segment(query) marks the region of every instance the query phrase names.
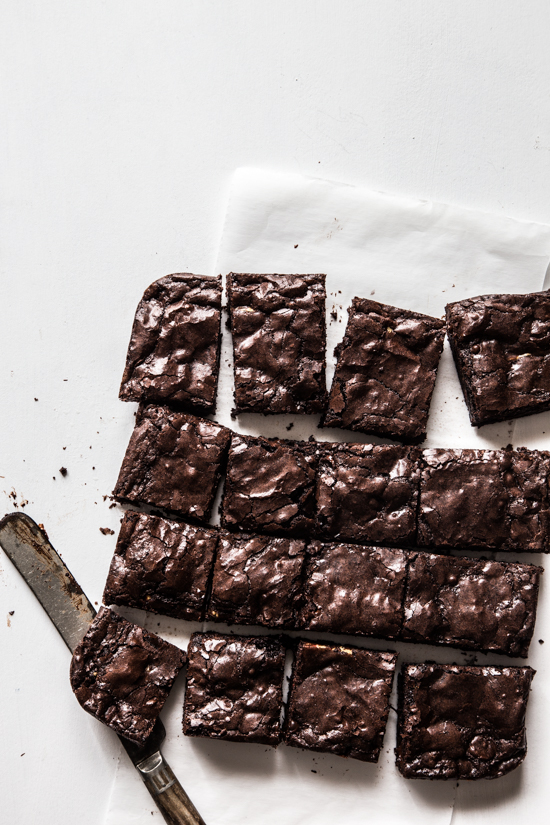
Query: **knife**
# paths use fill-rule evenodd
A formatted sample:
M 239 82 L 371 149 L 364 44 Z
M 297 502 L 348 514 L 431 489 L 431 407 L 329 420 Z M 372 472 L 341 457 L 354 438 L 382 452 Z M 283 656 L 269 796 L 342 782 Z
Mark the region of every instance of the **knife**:
M 74 578 L 49 541 L 46 532 L 24 513 L 11 513 L 0 520 L 0 544 L 11 561 L 30 587 L 72 652 L 81 641 L 96 614 L 95 610 Z M 168 825 L 206 825 L 194 806 L 161 753 L 160 746 L 167 735 L 163 724 L 159 718 L 144 746 L 139 746 L 119 735 L 120 740 Z

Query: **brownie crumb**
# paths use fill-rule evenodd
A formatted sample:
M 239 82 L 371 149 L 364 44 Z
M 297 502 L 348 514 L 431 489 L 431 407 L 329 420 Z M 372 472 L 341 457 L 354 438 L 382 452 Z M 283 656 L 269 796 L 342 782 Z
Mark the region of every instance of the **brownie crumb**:
M 104 535 L 114 535 L 114 531 L 112 529 L 104 527 L 100 527 L 100 532 Z
M 290 431 L 294 426 L 293 422 L 291 422 L 286 428 L 287 431 Z
M 67 468 L 63 467 L 62 466 L 59 470 L 60 474 L 64 477 L 66 477 L 68 472 Z

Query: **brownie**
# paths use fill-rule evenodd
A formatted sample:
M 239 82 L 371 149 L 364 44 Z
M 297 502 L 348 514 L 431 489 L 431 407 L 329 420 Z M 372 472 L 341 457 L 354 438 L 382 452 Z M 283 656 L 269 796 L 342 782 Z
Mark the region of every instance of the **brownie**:
M 341 634 L 372 636 L 393 639 L 398 637 L 402 622 L 407 559 L 407 551 L 392 548 L 359 546 L 346 544 L 325 544 L 314 540 L 308 547 L 310 557 L 307 565 L 304 589 L 305 604 L 301 616 L 301 626 L 308 630 L 325 631 Z
M 218 535 L 215 529 L 184 524 L 136 512 L 127 512 L 124 517 L 107 579 L 103 596 L 103 603 L 128 606 L 178 618 L 199 621 L 204 619 L 206 593 L 213 564 Z
M 433 449 L 423 451 L 417 544 L 424 547 L 466 547 L 506 551 L 545 552 L 549 550 L 549 523 L 548 478 L 550 471 L 550 453 L 521 449 L 515 450 L 455 450 Z
M 411 552 L 407 575 L 407 581 L 404 605 L 404 622 L 400 638 L 407 641 L 453 645 L 465 649 L 496 652 L 526 658 L 535 623 L 540 575 L 544 569 L 532 565 L 452 557 L 420 552 Z
M 317 525 L 319 535 L 326 538 L 369 544 L 408 546 L 414 544 L 416 536 L 416 514 L 418 498 L 419 471 L 417 450 L 395 445 L 357 445 L 342 444 L 320 458 L 316 487 Z
M 292 629 L 296 627 L 298 614 L 302 599 L 302 576 L 306 555 L 306 543 L 300 540 L 260 536 L 246 536 L 221 533 L 212 582 L 212 589 L 207 618 L 232 624 L 248 624 Z
M 334 351 L 337 361 L 327 409 L 322 421 L 322 427 L 337 427 L 390 438 L 414 445 L 425 438 L 429 409 L 445 335 L 445 323 L 437 318 L 356 297 L 348 311 L 348 321 L 344 338 Z
M 447 332 L 472 425 L 478 426 L 540 412 L 550 409 L 550 291 L 529 294 L 485 295 L 449 304 L 446 308 Z
M 217 633 L 193 633 L 189 644 L 187 678 L 183 718 L 183 732 L 189 736 L 199 736 L 243 742 L 253 742 L 276 747 L 280 740 L 280 721 L 282 705 L 282 689 L 286 651 L 277 637 L 250 637 L 230 636 Z
M 221 524 L 228 529 L 301 537 L 310 535 L 315 523 L 315 493 L 316 471 L 320 455 L 328 450 L 328 446 L 312 442 L 271 439 L 233 434 L 230 446 L 221 512 Z
M 397 657 L 395 653 L 374 651 L 359 648 L 301 641 L 298 646 L 293 670 L 284 738 L 287 745 L 332 753 L 369 762 L 377 762 L 382 745 L 389 709 L 389 700 Z
M 186 659 L 185 652 L 108 609 L 101 607 L 85 636 L 73 653 L 70 670 L 71 685 L 78 701 L 85 710 L 126 738 L 138 744 L 143 744 L 150 734 L 174 682 Z
M 147 288 L 137 308 L 128 350 L 119 396 L 122 400 L 171 404 L 203 414 L 212 413 L 215 408 L 221 340 L 221 276 L 207 277 L 186 273 L 177 273 L 157 280 Z
M 529 667 L 462 666 L 429 664 L 407 664 L 402 667 L 399 683 L 398 725 L 396 759 L 398 770 L 407 778 L 444 779 L 467 779 L 496 778 L 507 774 L 522 762 L 526 753 L 525 715 L 531 682 L 536 671 Z
M 325 306 L 326 298 L 325 275 L 236 274 L 230 273 L 227 285 L 229 319 L 233 340 L 236 413 L 260 413 L 264 414 L 295 413 L 305 414 L 322 412 L 326 403 L 326 339 Z
M 148 405 L 139 409 L 135 427 L 127 449 L 113 494 L 116 499 L 148 503 L 199 520 L 208 520 L 221 475 L 231 435 L 230 430 L 214 422 L 163 407 Z

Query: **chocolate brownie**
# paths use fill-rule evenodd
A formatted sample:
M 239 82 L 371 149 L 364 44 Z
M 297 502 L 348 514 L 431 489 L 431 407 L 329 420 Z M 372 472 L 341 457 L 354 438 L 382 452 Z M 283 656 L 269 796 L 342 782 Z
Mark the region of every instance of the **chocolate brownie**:
M 236 274 L 228 274 L 227 288 L 229 319 L 233 340 L 236 413 L 318 413 L 324 409 L 326 402 L 325 372 L 326 368 L 325 275 Z
M 526 754 L 525 716 L 530 687 L 535 671 L 529 667 L 496 667 L 492 665 L 483 667 L 428 664 L 403 664 L 399 682 L 398 731 L 396 752 L 398 769 L 406 778 L 445 779 L 467 779 L 496 778 L 507 774 L 522 762 Z
M 229 453 L 221 513 L 221 524 L 228 529 L 267 533 L 286 536 L 309 536 L 314 527 L 315 517 L 315 477 L 320 454 L 330 449 L 317 443 L 271 439 L 233 434 Z
M 397 657 L 395 653 L 373 651 L 359 648 L 301 641 L 298 646 L 294 663 L 284 737 L 286 745 L 328 752 L 369 762 L 377 762 L 382 745 L 389 709 L 389 700 Z
M 416 514 L 418 498 L 419 471 L 417 450 L 394 445 L 359 445 L 342 444 L 320 458 L 316 487 L 317 528 L 321 537 L 367 544 L 408 546 L 414 544 L 416 535 Z
M 138 744 L 143 744 L 150 734 L 174 682 L 186 659 L 185 652 L 108 609 L 101 607 L 85 636 L 73 653 L 70 670 L 71 685 L 78 701 L 85 710 L 112 728 L 119 734 Z
M 221 533 L 214 570 L 212 589 L 207 618 L 232 624 L 248 624 L 292 629 L 296 627 L 298 613 L 302 599 L 302 576 L 306 555 L 306 545 L 304 541 L 262 536 L 246 536 Z
M 203 414 L 212 413 L 215 408 L 221 340 L 221 276 L 207 277 L 184 273 L 177 273 L 157 280 L 146 290 L 137 308 L 127 355 L 119 396 L 124 401 L 156 402 L 176 405 Z
M 449 304 L 446 308 L 448 336 L 472 424 L 477 426 L 527 415 L 550 409 L 550 291 L 518 295 L 485 295 Z
M 159 406 L 149 405 L 139 409 L 135 427 L 127 449 L 113 494 L 116 499 L 148 503 L 199 520 L 208 520 L 222 471 L 231 435 L 230 430 L 214 422 Z
M 204 619 L 206 593 L 214 558 L 218 535 L 217 530 L 180 523 L 137 512 L 127 512 L 124 517 L 106 583 L 103 598 L 104 604 L 115 604 L 144 609 L 151 612 L 184 619 L 200 621 Z
M 304 589 L 305 604 L 301 616 L 301 626 L 308 630 L 329 631 L 338 634 L 372 636 L 393 639 L 398 637 L 402 622 L 404 593 L 407 562 L 407 552 L 399 549 L 378 547 L 368 547 L 345 544 L 325 544 L 314 540 L 308 547 L 310 558 L 307 565 Z
M 229 636 L 217 633 L 196 633 L 191 636 L 188 651 L 188 667 L 183 719 L 183 732 L 189 736 L 203 736 L 234 741 L 259 743 L 276 747 L 280 740 L 280 724 L 285 656 L 285 649 L 278 639 L 272 636 L 258 637 Z
M 455 450 L 433 449 L 423 451 L 417 545 L 425 547 L 467 547 L 507 551 L 546 552 L 550 549 L 548 483 L 550 472 L 550 453 L 521 449 L 515 450 Z
M 348 311 L 349 316 L 344 339 L 334 350 L 337 361 L 327 409 L 322 421 L 322 427 L 339 427 L 368 434 L 388 437 L 414 445 L 425 438 L 429 409 L 445 335 L 445 324 L 442 320 L 407 310 L 356 297 Z
M 404 604 L 404 622 L 400 638 L 407 641 L 454 645 L 464 649 L 491 651 L 526 658 L 534 629 L 540 576 L 544 569 L 532 565 L 452 557 L 411 551 Z

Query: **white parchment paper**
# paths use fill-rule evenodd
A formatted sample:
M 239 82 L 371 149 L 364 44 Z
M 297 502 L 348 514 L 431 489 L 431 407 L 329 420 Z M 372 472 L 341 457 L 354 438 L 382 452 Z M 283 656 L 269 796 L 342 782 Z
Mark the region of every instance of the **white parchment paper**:
M 550 256 L 550 227 L 450 206 L 397 197 L 324 180 L 241 168 L 234 175 L 217 266 L 217 272 L 322 272 L 327 274 L 328 381 L 334 372 L 333 347 L 343 338 L 349 304 L 355 295 L 438 316 L 443 315 L 446 302 L 491 292 L 528 292 L 542 289 Z M 543 583 L 536 630 L 528 663 L 537 669 L 528 711 L 529 754 L 524 764 L 506 778 L 471 783 L 406 781 L 394 769 L 395 713 L 391 710 L 383 753 L 378 766 L 281 746 L 276 751 L 259 746 L 186 738 L 180 733 L 184 678 L 179 679 L 162 714 L 168 733 L 163 752 L 208 825 L 231 825 L 244 822 L 271 825 L 370 823 L 374 825 L 461 825 L 467 823 L 515 823 L 520 813 L 540 822 L 550 804 L 550 784 L 544 778 L 550 752 L 550 728 L 544 698 L 550 690 L 550 673 L 546 662 L 550 649 L 550 613 Z M 502 447 L 509 443 L 550 449 L 550 413 L 541 414 L 518 422 L 489 425 L 478 431 L 471 427 L 448 347 L 444 349 L 430 415 L 426 446 Z M 232 421 L 232 367 L 229 335 L 225 329 L 217 420 L 239 431 L 286 437 L 366 441 L 372 439 L 336 430 L 317 430 L 319 416 L 242 416 Z M 120 757 L 106 825 L 143 825 L 161 817 L 125 756 Z M 472 659 L 454 650 L 367 640 L 347 639 L 369 648 L 398 650 L 402 661 L 464 662 Z M 125 614 L 183 647 L 197 626 L 127 610 Z M 525 663 L 498 656 L 478 656 L 477 663 Z M 541 564 L 540 556 L 521 556 L 522 560 Z M 548 640 L 546 648 L 536 640 Z

